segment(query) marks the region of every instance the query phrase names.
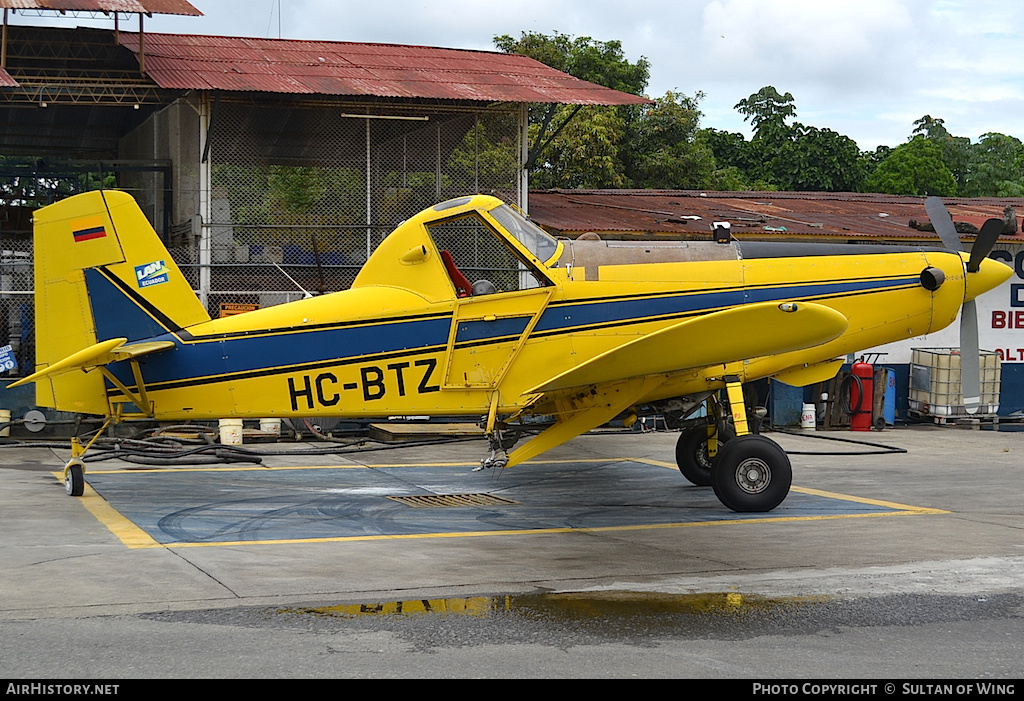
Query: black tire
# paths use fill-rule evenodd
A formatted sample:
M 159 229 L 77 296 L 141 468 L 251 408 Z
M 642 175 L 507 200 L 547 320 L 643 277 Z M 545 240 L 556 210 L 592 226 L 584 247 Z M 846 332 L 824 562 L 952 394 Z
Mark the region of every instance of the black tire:
M 698 426 L 682 432 L 677 442 L 675 455 L 678 468 L 685 478 L 695 485 L 700 486 L 711 486 L 713 462 L 708 455 L 708 449 L 707 426 Z M 735 438 L 735 430 L 730 426 L 726 426 L 719 430 L 719 452 L 722 444 Z
M 68 495 L 74 497 L 79 497 L 83 495 L 85 483 L 84 476 L 84 467 L 80 464 L 72 464 L 68 466 L 65 475 L 65 488 Z
M 767 512 L 779 505 L 787 497 L 792 481 L 791 461 L 779 445 L 760 435 L 747 435 L 728 442 L 721 449 L 716 459 L 712 472 L 712 485 L 716 495 L 725 506 L 736 512 Z

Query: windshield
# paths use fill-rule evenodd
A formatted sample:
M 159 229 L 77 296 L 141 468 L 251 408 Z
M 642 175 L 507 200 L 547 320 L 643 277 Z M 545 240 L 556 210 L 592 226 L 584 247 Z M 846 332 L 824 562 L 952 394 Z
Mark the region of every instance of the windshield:
M 489 212 L 499 223 L 521 243 L 540 261 L 546 262 L 555 254 L 557 247 L 557 241 L 543 230 L 507 205 L 502 205 Z

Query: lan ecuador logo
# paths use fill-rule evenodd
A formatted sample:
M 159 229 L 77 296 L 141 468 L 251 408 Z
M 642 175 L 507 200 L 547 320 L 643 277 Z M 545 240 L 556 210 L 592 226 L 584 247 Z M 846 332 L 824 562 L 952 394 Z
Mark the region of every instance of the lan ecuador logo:
M 169 281 L 169 270 L 164 260 L 160 260 L 147 264 L 139 266 L 135 266 L 135 272 L 139 289 L 159 284 L 165 283 Z

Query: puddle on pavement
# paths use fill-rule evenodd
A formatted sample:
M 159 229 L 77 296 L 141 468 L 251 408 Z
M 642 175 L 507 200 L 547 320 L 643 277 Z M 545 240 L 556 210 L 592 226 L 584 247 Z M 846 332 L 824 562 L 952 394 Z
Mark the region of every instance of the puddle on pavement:
M 735 593 L 674 594 L 624 591 L 601 591 L 413 600 L 280 609 L 277 613 L 330 618 L 351 618 L 363 616 L 452 615 L 484 618 L 504 614 L 543 618 L 552 621 L 580 621 L 622 618 L 691 615 L 760 613 L 797 608 L 826 601 L 829 597 L 768 597 Z

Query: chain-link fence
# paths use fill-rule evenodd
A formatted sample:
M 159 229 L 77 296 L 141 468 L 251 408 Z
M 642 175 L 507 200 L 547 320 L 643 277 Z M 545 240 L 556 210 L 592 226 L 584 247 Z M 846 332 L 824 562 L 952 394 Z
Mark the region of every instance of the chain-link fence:
M 315 295 L 347 288 L 378 243 L 404 219 L 440 201 L 465 194 L 488 192 L 513 202 L 519 202 L 519 148 L 518 112 L 508 108 L 479 111 L 417 107 L 406 108 L 375 106 L 370 114 L 364 106 L 337 104 L 308 105 L 224 102 L 214 108 L 210 135 L 212 243 L 208 305 L 213 316 L 226 304 L 250 303 L 262 307 L 301 297 L 306 291 Z M 178 264 L 195 265 L 195 258 Z
M 99 187 L 117 187 L 132 193 L 213 317 L 233 311 L 266 306 L 348 288 L 368 256 L 401 221 L 440 201 L 473 193 L 487 193 L 520 205 L 521 139 L 519 105 L 492 106 L 356 104 L 326 99 L 312 102 L 215 98 L 205 106 L 185 97 L 154 114 L 121 140 L 121 161 L 87 167 L 99 175 L 80 178 L 57 198 Z M 8 343 L 19 367 L 5 376 L 26 375 L 34 369 L 34 320 L 30 225 L 16 231 L 0 220 L 0 349 Z M 203 240 L 209 241 L 208 266 L 200 250 Z M 50 203 L 24 200 L 24 210 Z M 203 192 L 204 169 L 208 169 L 209 189 Z M 210 128 L 202 129 L 204 109 Z M 36 174 L 37 187 L 46 178 Z

